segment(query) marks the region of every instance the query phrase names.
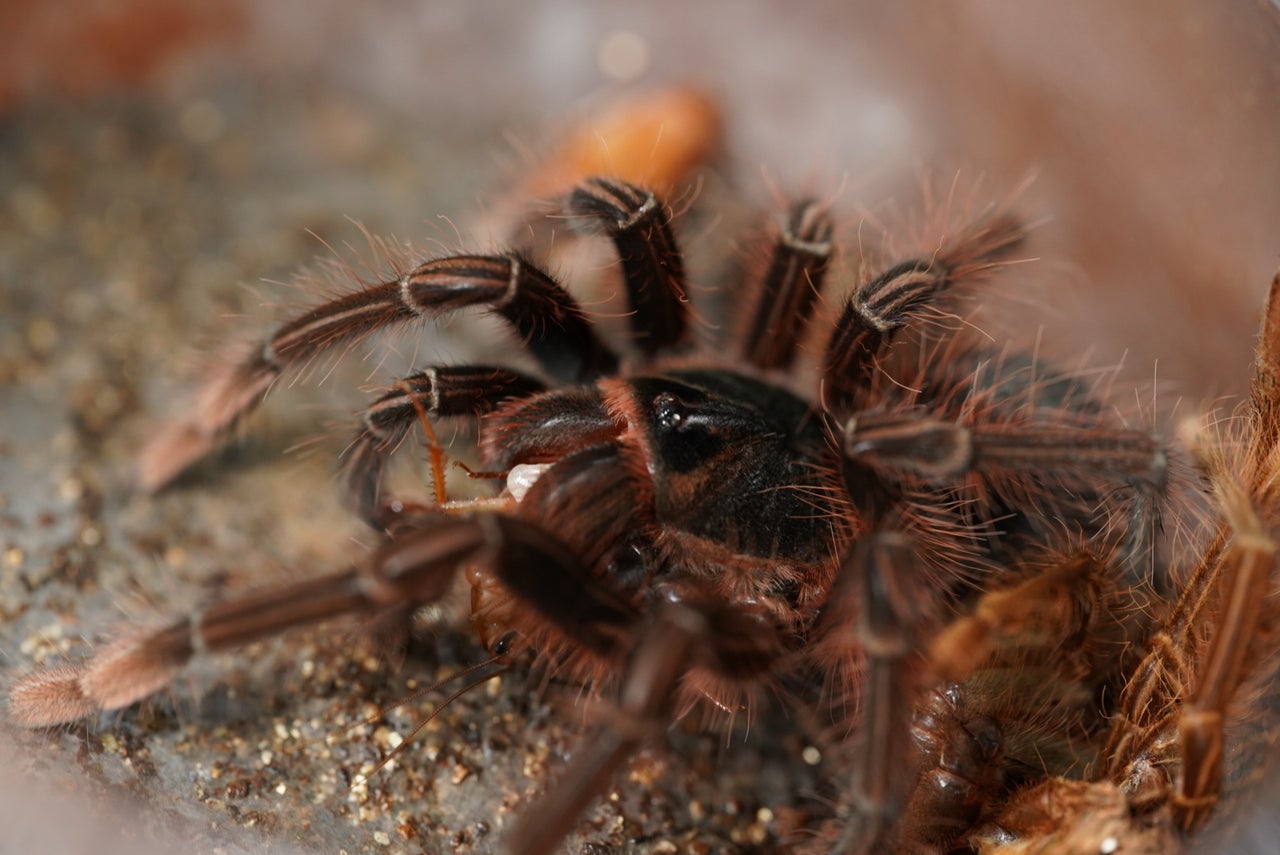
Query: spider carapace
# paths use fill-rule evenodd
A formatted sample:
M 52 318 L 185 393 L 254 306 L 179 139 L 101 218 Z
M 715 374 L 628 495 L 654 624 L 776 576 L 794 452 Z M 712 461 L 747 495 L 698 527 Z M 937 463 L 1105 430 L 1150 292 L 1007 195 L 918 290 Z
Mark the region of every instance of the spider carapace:
M 826 497 L 832 493 L 827 437 L 821 417 L 791 393 L 727 370 L 685 368 L 602 382 L 599 392 L 553 392 L 497 415 L 490 422 L 494 432 L 481 439 L 487 457 L 499 470 L 515 472 L 527 488 L 515 513 L 545 527 L 556 526 L 559 538 L 583 559 L 583 568 L 627 598 L 681 600 L 687 595 L 741 602 L 782 622 L 789 636 L 799 631 L 799 608 L 817 606 L 816 591 L 829 581 L 831 558 L 839 541 L 839 519 Z M 501 441 L 505 434 L 543 441 L 530 448 Z M 541 413 L 558 414 L 532 426 L 524 421 Z
M 680 369 L 607 382 L 594 394 L 556 392 L 496 415 L 490 422 L 493 433 L 482 441 L 487 460 L 504 472 L 518 465 L 535 464 L 522 472 L 541 475 L 539 464 L 550 467 L 545 476 L 555 492 L 590 494 L 597 501 L 614 490 L 627 492 L 631 513 L 608 525 L 619 529 L 619 543 L 592 536 L 582 539 L 608 545 L 612 558 L 620 552 L 644 555 L 638 565 L 660 577 L 659 543 L 669 541 L 668 549 L 708 550 L 707 564 L 732 556 L 773 563 L 776 573 L 757 568 L 761 593 L 785 590 L 788 570 L 828 559 L 836 542 L 834 512 L 820 501 L 827 484 L 819 467 L 828 455 L 823 420 L 802 401 L 782 390 L 738 373 L 703 369 Z M 525 424 L 526 411 L 536 415 L 554 407 L 559 415 L 535 425 Z M 523 437 L 519 444 L 504 443 L 504 433 Z M 539 444 L 525 448 L 525 439 Z

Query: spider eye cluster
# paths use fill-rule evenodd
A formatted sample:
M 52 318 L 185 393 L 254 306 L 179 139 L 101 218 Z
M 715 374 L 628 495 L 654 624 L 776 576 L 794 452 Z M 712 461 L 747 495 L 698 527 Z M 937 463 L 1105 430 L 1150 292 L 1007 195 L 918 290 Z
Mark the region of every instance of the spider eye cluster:
M 717 456 L 724 447 L 723 431 L 716 413 L 704 403 L 693 402 L 670 391 L 662 391 L 655 395 L 651 405 L 657 452 L 664 466 L 674 472 L 687 473 Z
M 656 424 L 661 430 L 668 431 L 679 429 L 686 419 L 687 413 L 687 407 L 678 397 L 671 393 L 665 392 L 660 394 L 654 399 L 653 410 Z

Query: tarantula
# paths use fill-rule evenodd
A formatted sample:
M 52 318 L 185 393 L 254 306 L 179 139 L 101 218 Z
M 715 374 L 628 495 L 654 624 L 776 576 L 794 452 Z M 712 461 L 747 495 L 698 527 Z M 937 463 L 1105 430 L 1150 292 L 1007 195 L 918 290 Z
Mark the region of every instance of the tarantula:
M 831 717 L 830 737 L 845 747 L 845 810 L 807 845 L 832 851 L 1164 851 L 1205 821 L 1222 787 L 1223 713 L 1257 653 L 1275 502 L 1266 478 L 1278 428 L 1280 311 L 1272 300 L 1255 388 L 1245 475 L 1205 443 L 1202 468 L 1226 507 L 1224 523 L 1172 610 L 1161 607 L 1175 583 L 1157 541 L 1171 472 L 1168 446 L 1154 435 L 1122 425 L 1082 379 L 970 339 L 949 310 L 955 294 L 970 293 L 1016 252 L 1025 235 L 1016 219 L 997 210 L 943 239 L 932 252 L 865 274 L 828 323 L 817 310 L 833 251 L 833 218 L 821 203 L 805 199 L 788 210 L 763 268 L 741 299 L 732 354 L 696 346 L 685 274 L 668 207 L 650 191 L 619 179 L 589 178 L 565 198 L 562 212 L 584 231 L 607 235 L 617 251 L 629 306 L 630 339 L 612 347 L 567 290 L 522 253 L 446 256 L 314 307 L 278 328 L 251 356 L 211 377 L 187 415 L 155 437 L 142 459 L 142 483 L 154 490 L 217 446 L 284 374 L 355 338 L 479 305 L 514 329 L 539 368 L 536 375 L 497 365 L 435 365 L 391 384 L 366 407 L 342 464 L 350 503 L 381 539 L 366 562 L 332 574 L 239 596 L 105 649 L 86 663 L 40 671 L 19 681 L 10 697 L 12 717 L 28 727 L 47 726 L 130 705 L 165 687 L 193 656 L 349 612 L 402 618 L 439 599 L 465 573 L 478 635 L 500 663 L 527 661 L 615 700 L 551 791 L 505 835 L 507 852 L 551 852 L 595 795 L 639 745 L 694 709 L 746 710 L 783 691 Z M 491 499 L 413 503 L 383 494 L 386 461 L 417 425 L 453 416 L 475 420 L 482 467 L 502 483 Z M 801 393 L 795 366 L 811 334 L 823 337 L 816 379 Z

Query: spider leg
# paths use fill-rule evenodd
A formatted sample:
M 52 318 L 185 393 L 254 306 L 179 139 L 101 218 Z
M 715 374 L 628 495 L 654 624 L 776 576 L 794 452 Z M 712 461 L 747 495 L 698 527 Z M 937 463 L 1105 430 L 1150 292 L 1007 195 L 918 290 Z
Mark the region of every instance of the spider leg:
M 1008 420 L 962 424 L 913 410 L 902 412 L 860 412 L 846 420 L 841 431 L 845 456 L 892 481 L 944 486 L 975 477 L 997 494 L 1014 500 L 1014 507 L 1035 508 L 1047 516 L 1059 495 L 1080 495 L 1119 484 L 1131 489 L 1133 495 L 1119 534 L 1125 558 L 1136 579 L 1146 576 L 1141 570 L 1151 556 L 1158 526 L 1160 502 L 1168 483 L 1168 453 L 1159 438 L 1148 432 L 1084 423 L 1067 425 Z
M 600 655 L 616 655 L 623 635 L 636 621 L 635 609 L 595 581 L 571 552 L 535 524 L 493 511 L 462 516 L 428 512 L 402 516 L 368 562 L 310 580 L 278 584 L 230 597 L 164 627 L 118 641 L 80 665 L 40 670 L 15 682 L 8 701 L 13 720 L 24 727 L 46 727 L 129 706 L 161 690 L 197 655 L 229 650 L 288 629 L 349 614 L 380 615 L 437 601 L 451 588 L 460 565 L 489 556 L 497 577 L 572 635 L 576 643 Z
M 198 460 L 218 447 L 233 426 L 262 401 L 275 382 L 287 371 L 302 368 L 327 351 L 391 327 L 431 319 L 468 306 L 485 306 L 502 318 L 519 334 L 542 367 L 556 379 L 575 381 L 598 376 L 616 369 L 617 357 L 598 339 L 585 315 L 570 295 L 553 279 L 516 255 L 446 257 L 426 262 L 394 280 L 351 293 L 315 307 L 278 328 L 262 346 L 238 363 L 225 366 L 207 381 L 186 414 L 161 428 L 140 454 L 138 470 L 140 484 L 149 491 L 161 488 Z
M 648 358 L 683 341 L 686 335 L 688 318 L 685 270 L 672 228 L 670 212 L 652 192 L 619 180 L 598 177 L 587 180 L 569 195 L 566 205 L 569 215 L 577 219 L 584 230 L 602 232 L 612 239 L 620 259 L 631 307 L 630 324 L 634 342 Z
M 1109 776 L 1121 786 L 1137 811 L 1169 801 L 1178 827 L 1194 831 L 1209 818 L 1223 788 L 1224 724 L 1237 691 L 1263 654 L 1250 650 L 1264 624 L 1264 610 L 1272 591 L 1277 545 L 1260 517 L 1267 506 L 1258 504 L 1263 485 L 1248 486 L 1232 475 L 1222 459 L 1195 439 L 1191 441 L 1223 512 L 1224 521 L 1168 617 L 1147 642 L 1148 651 L 1120 698 L 1120 710 L 1106 747 Z M 1165 769 L 1173 745 L 1181 764 L 1181 775 L 1171 782 Z
M 15 722 L 28 727 L 43 727 L 129 706 L 164 688 L 198 654 L 228 650 L 287 629 L 352 613 L 377 613 L 438 600 L 450 587 L 457 567 L 487 544 L 487 533 L 477 522 L 434 515 L 407 522 L 365 564 L 304 581 L 283 583 L 228 598 L 162 628 L 120 640 L 78 666 L 66 666 L 28 675 L 13 686 L 8 703 Z
M 229 598 L 159 629 L 119 640 L 80 664 L 34 672 L 20 679 L 11 689 L 9 699 L 10 715 L 18 725 L 34 728 L 51 726 L 130 706 L 163 689 L 198 653 L 222 650 L 294 626 L 358 610 L 369 604 L 359 589 L 357 569 L 350 569 L 316 579 L 266 588 L 241 596 Z
M 1104 599 L 1105 565 L 1089 553 L 1081 553 L 1048 567 L 1016 585 L 984 592 L 969 613 L 953 620 L 930 642 L 929 659 L 931 672 L 944 680 L 958 682 L 965 680 L 992 656 L 1013 655 L 1028 648 L 1053 649 L 1086 636 L 1093 621 L 1108 609 Z
M 1025 237 L 1023 226 L 1009 215 L 997 215 L 979 223 L 944 245 L 934 255 L 901 262 L 860 285 L 848 299 L 826 347 L 822 369 L 822 395 L 827 410 L 846 410 L 870 384 L 871 375 L 877 358 L 899 330 L 925 315 L 944 292 L 979 278 L 1020 245 Z
M 1261 625 L 1262 609 L 1272 588 L 1271 574 L 1275 564 L 1276 542 L 1269 537 L 1244 493 L 1236 490 L 1237 495 L 1223 497 L 1235 535 L 1235 542 L 1224 556 L 1221 570 L 1222 610 L 1215 623 L 1215 631 L 1192 695 L 1179 714 L 1177 733 L 1183 768 L 1171 801 L 1178 826 L 1191 831 L 1204 823 L 1217 803 L 1222 788 L 1224 744 L 1224 722 L 1228 706 L 1247 671 L 1245 662 L 1249 645 Z
M 844 422 L 844 452 L 895 478 L 914 477 L 929 483 L 947 483 L 977 472 L 990 480 L 1011 482 L 1034 472 L 1059 481 L 1065 486 L 1080 487 L 1100 479 L 1117 480 L 1162 489 L 1167 475 L 1167 457 L 1157 438 L 1146 432 L 1123 429 L 1027 424 L 962 424 L 915 412 L 898 413 L 862 412 Z
M 1266 471 L 1266 459 L 1280 442 L 1280 273 L 1276 273 L 1271 284 L 1266 304 L 1255 362 L 1255 372 L 1251 387 L 1249 422 L 1255 467 L 1260 471 Z
M 1193 830 L 1206 822 L 1217 802 L 1223 785 L 1224 723 L 1228 707 L 1249 669 L 1249 648 L 1263 624 L 1263 609 L 1274 584 L 1272 577 L 1278 545 L 1271 535 L 1275 521 L 1274 458 L 1280 431 L 1280 274 L 1271 283 L 1260 334 L 1246 422 L 1249 438 L 1243 475 L 1233 475 L 1234 467 L 1193 435 L 1190 443 L 1211 482 L 1223 512 L 1225 526 L 1204 564 L 1182 598 L 1195 597 L 1196 604 L 1184 609 L 1181 600 L 1175 616 L 1200 614 L 1202 600 L 1216 592 L 1220 609 L 1213 619 L 1213 634 L 1194 682 L 1195 687 L 1178 717 L 1177 732 L 1183 770 L 1172 799 L 1176 821 L 1182 829 Z M 1231 540 L 1224 548 L 1221 541 L 1229 529 Z
M 874 532 L 858 541 L 846 561 L 824 609 L 823 633 L 844 636 L 845 655 L 865 661 L 858 693 L 860 710 L 853 737 L 848 788 L 852 811 L 829 852 L 845 855 L 889 851 L 944 851 L 979 818 L 986 796 L 1002 773 L 1005 733 L 982 706 L 969 701 L 983 692 L 955 680 L 928 685 L 935 678 L 922 641 L 931 620 L 916 594 L 921 567 L 911 538 L 898 532 Z
M 784 652 L 781 633 L 760 614 L 750 608 L 723 604 L 691 584 L 672 585 L 661 593 L 662 601 L 653 619 L 646 627 L 633 629 L 628 664 L 621 679 L 617 704 L 581 742 L 571 764 L 533 807 L 524 811 L 505 837 L 502 851 L 508 855 L 548 855 L 570 831 L 580 815 L 601 793 L 624 762 L 647 740 L 659 738 L 672 721 L 674 703 L 692 670 L 701 668 L 735 681 L 749 681 L 773 669 Z
M 827 632 L 851 633 L 848 645 L 866 660 L 865 671 L 860 690 L 861 721 L 854 738 L 849 789 L 853 812 L 832 851 L 841 854 L 882 852 L 891 840 L 893 828 L 911 780 L 902 774 L 911 751 L 910 717 L 902 713 L 914 707 L 920 664 L 916 640 L 923 617 L 912 595 L 915 559 L 909 538 L 897 533 L 878 532 L 857 540 L 831 593 L 837 613 L 844 613 L 847 599 L 858 603 L 855 630 L 828 624 Z
M 833 249 L 831 216 L 827 209 L 814 200 L 804 200 L 792 205 L 776 238 L 765 274 L 757 284 L 755 299 L 747 304 L 741 320 L 740 351 L 742 358 L 763 369 L 786 369 L 792 362 L 824 280 Z
M 387 515 L 381 492 L 382 479 L 388 458 L 402 442 L 420 418 L 433 419 L 452 416 L 480 416 L 494 410 L 505 399 L 527 397 L 544 389 L 544 383 L 506 368 L 486 366 L 433 366 L 402 379 L 386 388 L 361 414 L 362 425 L 343 455 L 343 467 L 349 502 L 361 517 L 378 531 L 383 528 Z
M 687 666 L 694 643 L 706 633 L 705 623 L 697 612 L 681 605 L 664 605 L 641 640 L 622 683 L 618 708 L 608 721 L 581 739 L 572 763 L 534 806 L 523 811 L 504 839 L 502 851 L 508 855 L 542 855 L 552 852 L 572 829 L 583 811 L 608 785 L 614 774 L 645 740 L 660 735 L 670 718 L 669 705 Z

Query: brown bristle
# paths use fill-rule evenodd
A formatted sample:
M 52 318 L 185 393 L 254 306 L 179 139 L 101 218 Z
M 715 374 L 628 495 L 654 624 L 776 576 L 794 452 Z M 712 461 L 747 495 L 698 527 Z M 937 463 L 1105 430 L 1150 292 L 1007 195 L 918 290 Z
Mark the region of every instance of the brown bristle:
M 115 644 L 89 662 L 78 682 L 82 692 L 100 710 L 116 710 L 140 701 L 168 685 L 189 656 L 163 642 L 167 638 L 167 634 L 130 639 Z
M 72 722 L 99 712 L 98 706 L 84 695 L 81 683 L 84 670 L 73 666 L 59 666 L 30 674 L 17 681 L 10 691 L 9 703 L 10 719 L 18 725 L 27 728 L 41 728 Z
M 154 492 L 164 487 L 190 466 L 210 452 L 216 446 L 216 439 L 185 422 L 174 422 L 161 427 L 154 437 L 146 444 L 138 458 L 136 472 L 137 481 L 140 488 L 147 492 Z
M 139 455 L 136 472 L 139 486 L 149 492 L 157 491 L 171 482 L 192 465 L 218 448 L 225 440 L 238 421 L 262 399 L 279 374 L 277 369 L 255 356 L 234 364 L 219 366 L 207 378 L 201 391 L 182 414 L 160 426 Z

